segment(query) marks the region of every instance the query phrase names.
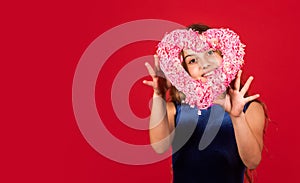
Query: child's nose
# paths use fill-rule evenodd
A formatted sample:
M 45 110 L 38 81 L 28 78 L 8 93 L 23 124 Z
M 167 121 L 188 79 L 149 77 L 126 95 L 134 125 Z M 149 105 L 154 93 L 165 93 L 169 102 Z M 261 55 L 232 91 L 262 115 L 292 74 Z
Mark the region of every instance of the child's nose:
M 205 69 L 209 67 L 210 66 L 209 62 L 206 61 L 202 59 L 199 59 L 198 63 L 199 67 L 202 67 L 200 68 Z

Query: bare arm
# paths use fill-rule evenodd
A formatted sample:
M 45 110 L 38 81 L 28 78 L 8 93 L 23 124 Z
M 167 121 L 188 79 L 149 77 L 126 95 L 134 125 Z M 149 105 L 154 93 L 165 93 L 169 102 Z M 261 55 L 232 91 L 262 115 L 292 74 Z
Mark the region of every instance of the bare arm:
M 173 136 L 172 132 L 174 129 L 174 123 L 175 107 L 173 103 L 167 102 L 165 100 L 165 94 L 170 84 L 168 84 L 162 72 L 159 67 L 159 64 L 157 56 L 154 56 L 155 68 L 153 69 L 148 62 L 145 64 L 151 77 L 152 77 L 152 81 L 143 81 L 143 83 L 147 85 L 152 87 L 154 91 L 153 96 L 151 113 L 149 129 L 150 141 L 153 148 L 157 153 L 163 153 L 168 150 L 173 140 Z
M 244 97 L 245 93 L 247 92 L 252 81 L 254 77 L 250 77 L 245 84 L 243 88 L 240 89 L 241 71 L 237 75 L 236 81 L 234 85 L 234 88 L 229 90 L 229 92 L 223 100 L 218 100 L 215 102 L 221 104 L 230 115 L 233 125 L 239 154 L 243 162 L 249 169 L 253 169 L 257 167 L 261 160 L 261 156 L 263 147 L 263 131 L 265 123 L 265 116 L 263 108 L 261 104 L 257 102 L 252 102 L 245 113 L 243 111 L 244 105 L 249 102 L 259 97 L 259 95 L 253 95 L 248 97 Z
M 231 117 L 234 128 L 235 135 L 238 148 L 240 156 L 244 164 L 250 169 L 255 169 L 259 164 L 261 160 L 261 156 L 263 147 L 263 132 L 265 120 L 264 110 L 260 103 L 256 102 L 252 102 L 245 113 L 242 113 L 239 117 L 231 116 Z

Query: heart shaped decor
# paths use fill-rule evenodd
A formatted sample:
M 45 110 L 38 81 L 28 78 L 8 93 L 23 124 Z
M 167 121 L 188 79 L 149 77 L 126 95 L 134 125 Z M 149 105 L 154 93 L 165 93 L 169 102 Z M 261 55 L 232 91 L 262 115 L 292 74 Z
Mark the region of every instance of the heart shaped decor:
M 244 62 L 243 58 L 245 53 L 244 50 L 245 45 L 241 43 L 237 34 L 231 30 L 222 28 L 218 29 L 209 29 L 201 34 L 191 29 L 188 30 L 184 29 L 175 30 L 165 35 L 161 42 L 158 45 L 157 53 L 160 63 L 161 70 L 162 70 L 169 81 L 181 92 L 185 94 L 185 98 L 182 102 L 186 103 L 193 107 L 196 106 L 199 110 L 200 115 L 200 109 L 207 109 L 219 95 L 226 91 L 226 89 L 237 73 L 242 67 Z M 183 49 L 190 49 L 196 52 L 201 52 L 209 50 L 207 49 L 219 50 L 222 54 L 222 62 L 220 67 L 213 71 L 213 74 L 207 76 L 207 81 L 205 82 L 191 78 L 187 71 L 182 66 L 183 59 L 181 53 Z

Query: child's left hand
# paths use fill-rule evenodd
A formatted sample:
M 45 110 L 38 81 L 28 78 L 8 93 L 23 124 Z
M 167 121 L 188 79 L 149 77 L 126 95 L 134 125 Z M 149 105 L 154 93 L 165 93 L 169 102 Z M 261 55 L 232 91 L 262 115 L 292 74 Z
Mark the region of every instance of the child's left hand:
M 230 87 L 228 92 L 225 97 L 226 98 L 220 99 L 216 99 L 214 102 L 214 103 L 219 104 L 224 108 L 226 112 L 227 112 L 233 117 L 238 117 L 243 113 L 244 105 L 249 102 L 259 97 L 259 94 L 256 94 L 251 96 L 245 97 L 245 95 L 248 90 L 253 79 L 253 77 L 251 76 L 249 77 L 244 86 L 240 89 L 241 76 L 242 72 L 241 70 L 237 73 L 236 79 L 234 84 L 234 88 L 232 88 L 229 86 Z

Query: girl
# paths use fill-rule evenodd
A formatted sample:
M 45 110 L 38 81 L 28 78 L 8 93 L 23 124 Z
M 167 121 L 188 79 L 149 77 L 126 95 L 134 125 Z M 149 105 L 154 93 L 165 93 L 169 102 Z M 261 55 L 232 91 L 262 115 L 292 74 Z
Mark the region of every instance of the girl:
M 260 164 L 263 145 L 263 137 L 266 117 L 263 104 L 256 100 L 259 96 L 258 94 L 250 96 L 245 95 L 254 77 L 249 77 L 244 86 L 240 86 L 242 71 L 239 71 L 235 79 L 225 93 L 221 95 L 214 101 L 214 105 L 206 110 L 201 110 L 201 115 L 197 115 L 197 110 L 181 102 L 184 96 L 166 81 L 159 65 L 158 57 L 154 55 L 154 68 L 151 67 L 149 63 L 145 64 L 153 81 L 143 81 L 143 83 L 153 88 L 153 100 L 150 119 L 150 141 L 153 148 L 157 153 L 165 153 L 171 145 L 173 149 L 172 161 L 173 173 L 173 181 L 176 183 L 190 183 L 195 182 L 212 183 L 216 182 L 241 183 L 244 181 L 244 175 L 247 169 L 254 169 Z M 207 76 L 220 66 L 222 60 L 222 56 L 220 52 L 213 50 L 209 50 L 199 53 L 187 49 L 182 51 L 182 55 L 184 59 L 182 64 L 185 69 L 193 79 L 199 79 L 205 82 Z M 202 149 L 199 145 L 204 133 L 216 131 L 217 128 L 217 132 L 212 141 Z M 189 27 L 200 34 L 210 28 L 209 27 L 196 24 Z M 213 120 L 221 119 L 220 126 L 215 121 L 209 131 L 205 132 L 208 121 Z M 166 94 L 169 90 L 170 99 L 166 103 Z M 181 141 L 189 136 L 186 142 Z M 211 119 L 212 113 L 217 114 Z M 248 182 L 252 181 L 248 175 Z M 223 109 L 223 113 L 219 108 Z

